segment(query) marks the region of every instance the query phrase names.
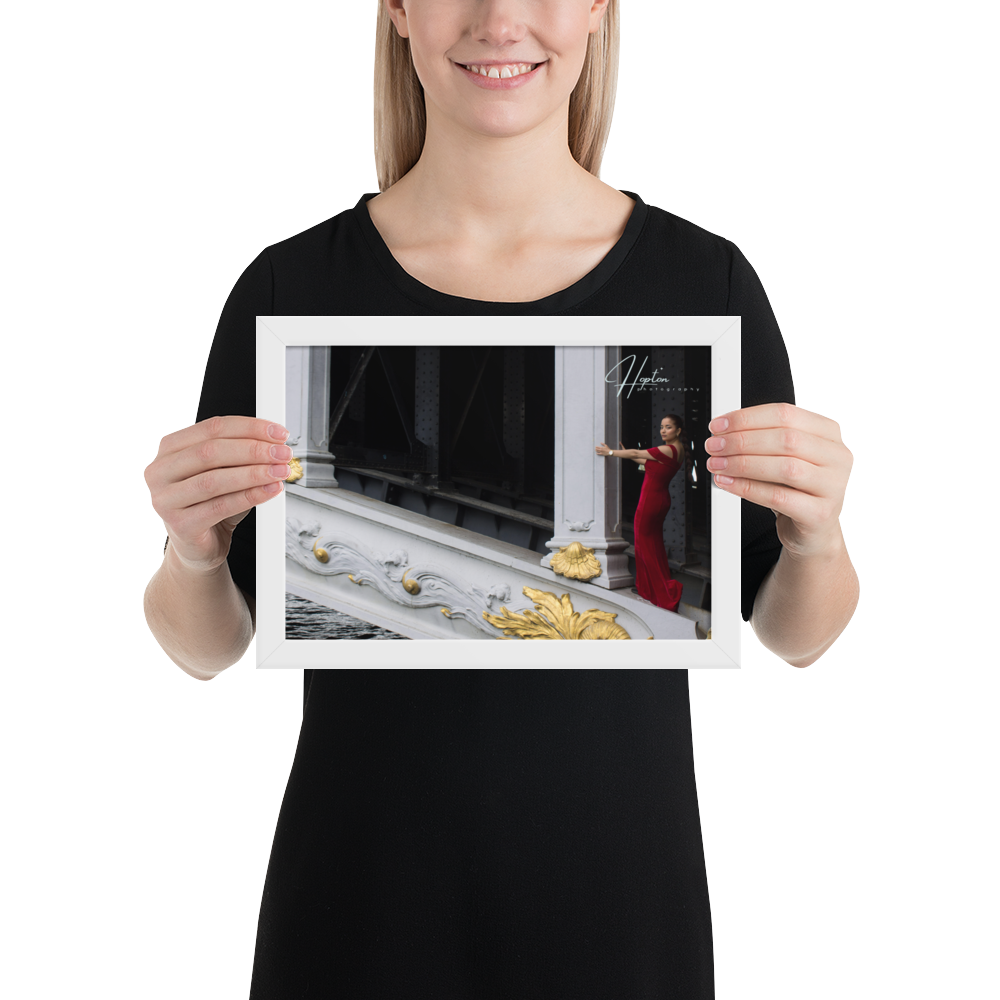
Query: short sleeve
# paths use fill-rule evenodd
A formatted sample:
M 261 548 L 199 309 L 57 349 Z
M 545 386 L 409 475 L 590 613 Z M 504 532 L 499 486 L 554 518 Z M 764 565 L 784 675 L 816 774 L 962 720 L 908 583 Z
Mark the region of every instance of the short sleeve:
M 270 259 L 266 249 L 250 264 L 237 281 L 223 308 L 207 364 L 197 416 L 198 421 L 221 415 L 256 416 L 256 316 L 273 314 L 273 279 Z M 245 592 L 255 596 L 255 511 L 251 510 L 234 531 L 228 562 L 233 581 Z
M 765 292 L 753 268 L 735 245 L 728 243 L 732 253 L 727 315 L 741 316 L 742 346 L 741 406 L 747 407 L 774 402 L 795 403 L 791 372 L 784 342 Z M 742 551 L 742 618 L 749 621 L 760 584 L 780 556 L 781 546 L 775 528 L 775 517 L 772 510 L 741 500 Z

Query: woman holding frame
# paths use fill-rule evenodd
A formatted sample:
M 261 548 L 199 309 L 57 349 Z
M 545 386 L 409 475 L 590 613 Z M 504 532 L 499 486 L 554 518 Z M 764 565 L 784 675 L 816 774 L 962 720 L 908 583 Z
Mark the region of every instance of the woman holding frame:
M 858 587 L 837 520 L 852 460 L 833 421 L 796 407 L 782 338 L 755 272 L 733 244 L 601 182 L 596 176 L 610 125 L 617 61 L 617 0 L 379 0 L 376 57 L 376 157 L 380 191 L 326 222 L 263 251 L 241 276 L 224 308 L 208 364 L 197 424 L 165 436 L 145 478 L 169 536 L 163 562 L 146 591 L 147 620 L 168 656 L 192 676 L 208 680 L 243 656 L 254 629 L 253 507 L 279 494 L 291 455 L 281 424 L 254 417 L 254 328 L 256 315 L 507 315 L 742 315 L 744 408 L 712 420 L 708 466 L 722 489 L 743 498 L 743 613 L 763 643 L 794 666 L 811 664 L 835 641 L 854 611 Z M 696 795 L 686 671 L 404 671 L 338 669 L 306 671 L 303 726 L 276 833 L 261 909 L 251 994 L 257 1000 L 315 996 L 440 997 L 708 998 L 714 994 L 711 925 Z

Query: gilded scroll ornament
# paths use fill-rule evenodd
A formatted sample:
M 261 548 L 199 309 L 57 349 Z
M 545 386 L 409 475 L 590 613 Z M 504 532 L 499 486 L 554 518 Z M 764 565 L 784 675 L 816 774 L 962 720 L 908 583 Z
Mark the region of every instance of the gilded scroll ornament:
M 484 612 L 483 618 L 508 635 L 526 639 L 569 640 L 613 639 L 617 640 L 631 638 L 625 629 L 614 623 L 617 614 L 596 609 L 590 609 L 581 613 L 574 611 L 569 595 L 564 593 L 559 599 L 554 594 L 524 587 L 522 592 L 535 603 L 535 611 L 527 610 L 522 613 L 513 613 L 503 606 L 499 616 Z
M 343 532 L 324 531 L 319 521 L 302 521 L 289 517 L 286 521 L 286 556 L 308 571 L 322 577 L 347 576 L 353 585 L 373 587 L 385 599 L 407 608 L 438 608 L 446 617 L 465 621 L 484 637 L 492 639 L 502 638 L 494 627 L 484 620 L 483 611 L 497 611 L 511 600 L 511 587 L 508 583 L 495 582 L 487 586 L 480 586 L 445 573 L 436 566 L 413 567 L 408 552 L 403 549 L 396 549 L 387 554 L 375 551 Z
M 600 576 L 602 572 L 601 566 L 595 555 L 593 549 L 584 547 L 581 542 L 575 541 L 568 546 L 560 548 L 551 558 L 550 565 L 554 572 L 568 578 L 586 581 Z
M 301 462 L 298 458 L 292 458 L 289 462 L 289 474 L 284 481 L 289 482 L 294 482 L 302 478 L 304 474 L 302 467 Z

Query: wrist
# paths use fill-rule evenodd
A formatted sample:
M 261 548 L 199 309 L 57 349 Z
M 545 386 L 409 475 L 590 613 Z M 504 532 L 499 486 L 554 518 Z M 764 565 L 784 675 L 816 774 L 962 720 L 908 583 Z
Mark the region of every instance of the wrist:
M 796 563 L 814 563 L 819 564 L 836 562 L 846 554 L 846 544 L 838 521 L 832 529 L 810 536 L 782 541 L 783 551 L 789 561 Z
M 164 566 L 171 578 L 181 581 L 206 580 L 220 575 L 229 570 L 225 555 L 220 559 L 216 559 L 193 561 L 186 559 L 181 555 L 173 541 L 168 536 L 168 542 L 164 555 Z

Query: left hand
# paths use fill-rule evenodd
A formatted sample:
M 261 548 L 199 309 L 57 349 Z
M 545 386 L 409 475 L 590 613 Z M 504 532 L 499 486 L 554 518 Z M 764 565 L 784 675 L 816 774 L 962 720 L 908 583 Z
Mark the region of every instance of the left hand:
M 713 435 L 704 445 L 710 456 L 706 465 L 720 488 L 775 512 L 777 534 L 783 546 L 795 555 L 826 554 L 841 541 L 839 518 L 854 457 L 843 443 L 837 422 L 785 402 L 745 408 L 714 418 L 708 426 Z

